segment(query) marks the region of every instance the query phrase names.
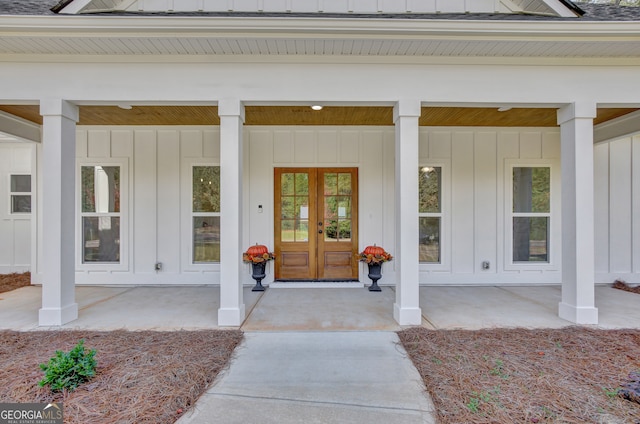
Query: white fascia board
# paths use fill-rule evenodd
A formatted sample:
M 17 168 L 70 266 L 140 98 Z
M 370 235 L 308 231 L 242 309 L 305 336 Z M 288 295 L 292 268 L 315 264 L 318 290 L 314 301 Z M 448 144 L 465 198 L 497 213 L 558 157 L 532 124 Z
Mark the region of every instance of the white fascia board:
M 85 36 L 89 38 L 116 37 L 136 38 L 173 36 L 194 37 L 210 36 L 236 38 L 262 36 L 308 38 L 319 36 L 326 38 L 340 38 L 346 36 L 363 39 L 380 37 L 417 39 L 431 37 L 478 40 L 512 39 L 517 40 L 546 39 L 550 41 L 557 39 L 574 39 L 578 41 L 615 41 L 623 39 L 640 42 L 640 22 L 576 21 L 544 22 L 538 21 L 476 21 L 380 19 L 339 18 L 207 17 L 67 16 L 23 16 L 0 16 L 0 36 Z
M 550 8 L 554 10 L 560 17 L 573 17 L 573 18 L 577 17 L 576 13 L 572 10 L 568 8 L 565 4 L 558 0 L 540 0 L 544 3 Z
M 41 140 L 41 129 L 39 125 L 27 120 L 23 119 L 2 111 L 0 111 L 0 132 L 13 136 L 21 140 L 40 142 Z
M 640 132 L 640 111 L 636 111 L 605 122 L 598 125 L 594 126 L 594 143 L 599 143 L 615 139 L 632 134 Z

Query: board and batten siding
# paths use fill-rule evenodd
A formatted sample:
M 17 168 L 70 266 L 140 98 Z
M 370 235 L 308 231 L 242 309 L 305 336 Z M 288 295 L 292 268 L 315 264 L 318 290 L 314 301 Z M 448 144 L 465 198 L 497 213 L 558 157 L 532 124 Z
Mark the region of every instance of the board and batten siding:
M 191 247 L 190 206 L 191 166 L 199 164 L 206 165 L 219 165 L 219 127 L 85 127 L 79 126 L 77 130 L 77 165 L 90 164 L 120 165 L 126 168 L 122 182 L 121 194 L 127 196 L 128 206 L 123 203 L 121 231 L 122 255 L 120 265 L 83 265 L 77 253 L 76 266 L 76 283 L 82 284 L 219 284 L 219 264 L 193 265 L 190 257 Z M 157 272 L 154 267 L 157 262 L 162 263 L 162 270 Z M 80 251 L 80 244 L 77 240 L 76 249 Z M 76 229 L 80 228 L 78 217 Z
M 617 278 L 633 284 L 640 284 L 640 218 L 640 157 L 640 134 L 635 134 L 609 141 L 597 144 L 594 151 L 595 185 L 595 263 L 596 283 L 613 283 Z
M 119 265 L 87 266 L 77 260 L 77 284 L 219 284 L 219 264 L 193 264 L 190 256 L 191 242 L 190 200 L 191 167 L 195 165 L 219 165 L 219 128 L 206 126 L 156 127 L 93 127 L 79 126 L 77 132 L 77 166 L 84 164 L 119 164 L 125 168 L 122 192 L 129 202 L 123 204 L 122 259 Z M 508 206 L 505 200 L 509 166 L 552 165 L 552 192 L 559 189 L 559 131 L 554 128 L 500 128 L 420 127 L 420 166 L 434 165 L 443 167 L 443 201 L 442 264 L 420 264 L 420 283 L 424 285 L 439 284 L 548 284 L 560 282 L 559 255 L 559 232 L 551 235 L 554 263 L 521 267 L 510 266 L 507 249 Z M 359 175 L 359 249 L 374 243 L 394 253 L 395 248 L 394 219 L 394 127 L 338 127 L 244 126 L 244 140 L 243 247 L 258 243 L 274 248 L 274 167 L 357 167 Z M 395 261 L 385 264 L 381 284 L 395 284 Z M 243 284 L 252 284 L 248 267 L 243 272 Z M 365 266 L 360 265 L 359 272 L 361 281 L 368 282 Z M 273 280 L 273 268 L 269 266 L 265 285 Z M 490 269 L 482 270 L 481 261 L 489 261 Z M 162 271 L 154 271 L 155 262 L 162 262 Z M 557 212 L 551 220 L 560 220 Z
M 420 284 L 425 285 L 456 284 L 466 285 L 509 284 L 557 284 L 561 282 L 560 253 L 561 246 L 560 231 L 551 231 L 549 248 L 552 260 L 550 264 L 528 264 L 521 266 L 511 264 L 509 232 L 510 221 L 508 195 L 511 166 L 551 166 L 552 228 L 559 229 L 560 217 L 559 199 L 560 181 L 560 134 L 557 128 L 487 128 L 420 127 L 420 166 L 443 166 L 443 193 L 442 264 L 420 264 Z M 489 261 L 489 270 L 482 269 L 482 261 Z
M 10 200 L 10 175 L 32 175 L 32 193 L 35 192 L 36 181 L 32 170 L 35 166 L 35 145 L 28 143 L 19 143 L 1 142 L 0 147 L 0 274 L 7 273 L 30 271 L 32 241 L 31 237 L 32 231 L 32 214 L 12 214 Z M 35 196 L 32 196 L 32 208 L 35 203 Z

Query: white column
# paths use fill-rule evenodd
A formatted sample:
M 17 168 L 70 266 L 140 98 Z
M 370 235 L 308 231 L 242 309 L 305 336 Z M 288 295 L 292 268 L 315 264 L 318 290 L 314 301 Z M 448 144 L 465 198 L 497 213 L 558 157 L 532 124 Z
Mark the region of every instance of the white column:
M 561 128 L 562 232 L 562 300 L 559 305 L 559 317 L 578 324 L 598 324 L 598 311 L 595 307 L 594 234 L 594 194 L 593 119 L 596 115 L 596 104 L 587 102 L 569 104 L 558 111 L 558 123 Z
M 79 118 L 78 107 L 61 99 L 48 99 L 41 101 L 40 112 L 43 117 L 42 166 L 42 229 L 43 256 L 42 265 L 42 307 L 39 312 L 39 326 L 59 326 L 78 318 L 78 307 L 75 301 L 75 181 L 76 123 Z
M 419 304 L 419 262 L 418 249 L 419 235 L 418 212 L 419 126 L 419 119 L 421 111 L 421 105 L 419 101 L 409 101 L 401 100 L 394 106 L 395 140 L 395 226 L 396 248 L 395 252 L 396 270 L 396 301 L 394 305 L 394 318 L 401 325 L 420 325 L 422 320 L 421 311 Z
M 220 235 L 221 245 L 220 298 L 220 308 L 218 312 L 218 326 L 240 326 L 245 318 L 245 306 L 243 302 L 243 289 L 241 279 L 242 253 L 242 177 L 243 173 L 242 132 L 244 120 L 244 107 L 238 99 L 224 99 L 218 103 L 218 113 L 220 117 L 221 209 L 221 231 Z

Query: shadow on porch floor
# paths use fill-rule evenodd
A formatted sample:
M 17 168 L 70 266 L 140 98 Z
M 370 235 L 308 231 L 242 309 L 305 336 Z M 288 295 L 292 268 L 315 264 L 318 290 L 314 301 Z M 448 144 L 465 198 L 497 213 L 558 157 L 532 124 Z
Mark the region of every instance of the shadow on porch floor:
M 394 331 L 400 328 L 393 319 L 394 289 L 385 286 L 380 294 L 368 292 L 366 288 L 326 289 L 268 289 L 263 293 L 251 292 L 248 286 L 244 291 L 244 300 L 248 317 L 241 329 L 248 331 Z M 217 328 L 217 312 L 219 305 L 219 288 L 206 286 L 136 287 L 93 287 L 79 286 L 76 290 L 76 300 L 79 305 L 79 318 L 63 327 L 102 330 L 125 329 L 133 330 L 146 329 L 164 330 Z M 493 327 L 536 327 L 557 328 L 573 324 L 556 316 L 561 294 L 559 286 L 530 287 L 420 287 L 420 301 L 424 327 L 441 329 L 458 328 L 473 329 Z M 599 285 L 596 289 L 596 305 L 599 310 L 599 328 L 640 328 L 640 295 Z M 41 287 L 30 286 L 0 294 L 0 329 L 27 330 L 38 329 L 38 311 L 41 306 Z

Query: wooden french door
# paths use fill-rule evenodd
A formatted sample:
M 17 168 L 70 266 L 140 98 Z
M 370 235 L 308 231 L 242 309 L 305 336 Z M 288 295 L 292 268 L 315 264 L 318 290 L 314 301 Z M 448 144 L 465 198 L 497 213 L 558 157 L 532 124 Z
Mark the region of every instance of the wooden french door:
M 275 280 L 312 280 L 341 281 L 358 280 L 357 248 L 358 210 L 357 204 L 358 194 L 358 181 L 357 168 L 276 168 L 274 173 L 275 237 Z

